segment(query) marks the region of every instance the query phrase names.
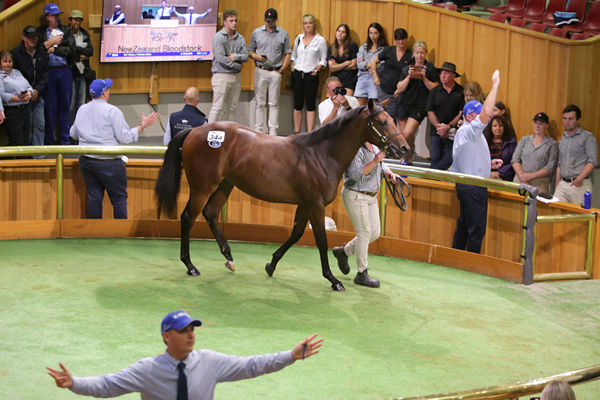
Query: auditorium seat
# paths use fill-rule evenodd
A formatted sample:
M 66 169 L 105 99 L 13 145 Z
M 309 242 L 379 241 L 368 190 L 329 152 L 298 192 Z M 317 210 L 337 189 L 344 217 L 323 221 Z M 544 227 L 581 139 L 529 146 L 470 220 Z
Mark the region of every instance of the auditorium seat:
M 487 11 L 489 11 L 493 13 L 503 13 L 521 10 L 525 8 L 527 1 L 528 0 L 508 0 L 508 4 L 504 6 L 494 7 L 487 8 Z
M 505 23 L 507 18 L 505 14 L 499 13 L 493 13 L 489 18 L 490 20 L 502 23 Z
M 551 35 L 560 37 L 565 38 L 567 38 L 568 31 L 565 30 L 561 28 L 552 28 L 549 33 Z M 547 26 L 544 24 L 540 24 L 545 26 Z
M 525 25 L 529 22 L 527 21 L 522 19 L 516 18 L 512 18 L 510 21 L 510 25 L 522 28 L 525 28 Z
M 587 0 L 569 0 L 568 2 L 567 9 L 564 11 L 571 12 L 575 12 L 579 21 L 583 21 L 587 5 Z M 556 27 L 553 16 L 550 24 L 546 23 L 548 25 Z M 566 25 L 562 27 L 565 28 L 570 25 Z
M 518 11 L 511 11 L 503 12 L 509 17 L 522 18 L 526 16 L 539 17 L 544 11 L 546 3 L 546 0 L 529 0 L 526 7 L 522 10 Z
M 584 21 L 580 24 L 568 25 L 564 27 L 567 30 L 573 32 L 582 32 L 600 30 L 600 0 L 595 0 L 597 1 L 593 1 L 587 14 Z
M 547 27 L 545 24 L 539 23 L 533 23 L 527 28 L 534 31 L 535 31 L 544 33 Z
M 432 5 L 437 7 L 446 9 L 450 11 L 457 11 L 458 9 L 457 5 L 452 3 L 432 3 Z
M 572 33 L 570 39 L 573 40 L 584 40 L 588 38 L 586 34 L 582 33 Z
M 538 16 L 523 16 L 522 18 L 530 22 L 539 22 L 547 24 L 545 25 L 550 25 L 554 23 L 554 13 L 558 11 L 564 11 L 566 4 L 566 0 L 549 0 L 544 12 Z

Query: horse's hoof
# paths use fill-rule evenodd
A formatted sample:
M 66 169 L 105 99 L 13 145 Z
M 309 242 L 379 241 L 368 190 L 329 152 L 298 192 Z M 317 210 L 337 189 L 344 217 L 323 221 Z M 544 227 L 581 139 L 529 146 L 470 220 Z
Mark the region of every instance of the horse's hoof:
M 332 289 L 335 291 L 345 291 L 345 288 L 341 282 L 336 283 L 332 284 Z
M 192 269 L 188 269 L 187 274 L 191 276 L 200 276 L 200 272 L 194 267 L 190 268 Z
M 275 269 L 275 267 L 272 267 L 270 263 L 267 263 L 265 267 L 265 269 L 269 277 L 272 277 L 273 273 Z
M 225 267 L 229 270 L 233 272 L 235 272 L 235 265 L 233 261 L 229 261 L 229 260 L 225 262 Z

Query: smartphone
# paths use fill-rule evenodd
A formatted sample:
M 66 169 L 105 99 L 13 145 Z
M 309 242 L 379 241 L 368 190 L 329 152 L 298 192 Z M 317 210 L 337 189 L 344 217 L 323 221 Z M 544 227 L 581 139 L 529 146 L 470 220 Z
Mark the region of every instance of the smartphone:
M 28 90 L 25 90 L 19 93 L 22 95 L 24 95 L 28 93 Z

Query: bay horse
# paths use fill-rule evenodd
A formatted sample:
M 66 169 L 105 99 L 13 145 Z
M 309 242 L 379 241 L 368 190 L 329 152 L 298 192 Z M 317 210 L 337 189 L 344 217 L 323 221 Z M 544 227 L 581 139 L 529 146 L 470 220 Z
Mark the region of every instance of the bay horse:
M 218 215 L 234 186 L 253 197 L 270 202 L 297 204 L 291 236 L 273 253 L 271 262 L 266 264 L 265 271 L 272 276 L 278 262 L 290 247 L 300 239 L 309 220 L 312 225 L 315 239 L 320 255 L 322 274 L 336 291 L 345 290 L 344 285 L 331 273 L 327 253 L 328 246 L 324 223 L 324 208 L 335 199 L 341 177 L 363 144 L 368 141 L 385 149 L 390 148 L 393 155 L 397 157 L 409 150 L 409 146 L 382 105 L 370 100 L 368 104 L 350 111 L 315 131 L 285 137 L 267 135 L 233 122 L 218 122 L 183 131 L 174 137 L 168 145 L 155 187 L 159 218 L 162 212 L 172 213 L 176 207 L 180 185 L 182 164 L 185 170 L 190 190 L 189 199 L 181 217 L 180 258 L 187 268 L 188 275 L 201 275 L 191 261 L 189 251 L 189 233 L 198 215 L 202 211 L 226 260 L 225 266 L 233 271 L 235 267 L 230 248 L 218 224 Z

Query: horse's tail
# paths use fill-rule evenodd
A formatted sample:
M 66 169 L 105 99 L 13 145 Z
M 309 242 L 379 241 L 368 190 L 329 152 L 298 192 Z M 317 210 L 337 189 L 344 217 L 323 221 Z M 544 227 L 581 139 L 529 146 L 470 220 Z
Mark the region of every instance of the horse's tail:
M 182 159 L 181 150 L 184 141 L 192 129 L 188 129 L 180 132 L 170 141 L 167 149 L 164 155 L 164 162 L 159 172 L 154 191 L 154 196 L 157 202 L 158 209 L 157 212 L 158 217 L 160 218 L 161 213 L 169 214 L 175 210 L 180 187 L 182 169 L 181 164 Z

